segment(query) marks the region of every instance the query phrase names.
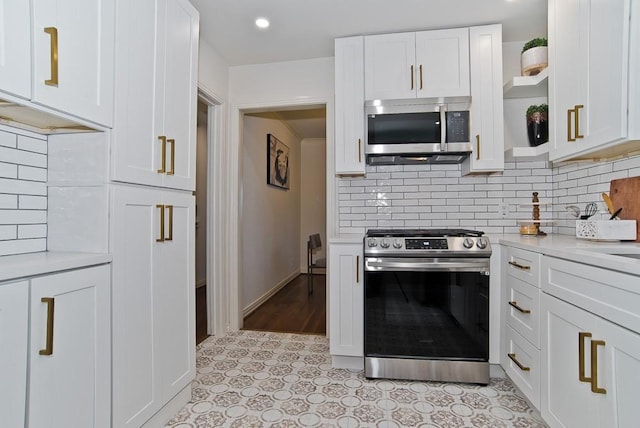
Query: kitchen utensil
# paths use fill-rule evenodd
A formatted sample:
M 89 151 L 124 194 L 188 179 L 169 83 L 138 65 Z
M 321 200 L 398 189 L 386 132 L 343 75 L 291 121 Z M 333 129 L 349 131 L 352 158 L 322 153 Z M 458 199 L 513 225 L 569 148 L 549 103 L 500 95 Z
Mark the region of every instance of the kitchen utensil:
M 622 210 L 622 208 L 618 208 L 618 209 L 614 211 L 610 218 L 610 220 L 611 220 L 615 219 L 620 213 Z
M 616 179 L 611 181 L 609 195 L 612 200 L 615 207 L 622 207 L 623 211 L 617 216 L 622 220 L 635 220 L 640 224 L 640 193 L 640 176 L 621 179 Z M 640 242 L 640 226 L 637 230 L 636 242 Z
M 613 202 L 607 193 L 603 192 L 602 195 L 602 197 L 607 207 L 610 214 L 613 214 L 614 210 L 614 206 Z
M 581 211 L 580 208 L 574 205 L 569 205 L 571 206 L 567 206 L 566 208 L 570 215 L 571 215 L 576 218 L 579 218 L 580 216 Z
M 584 220 L 588 219 L 597 213 L 598 209 L 596 204 L 592 202 L 593 203 L 588 203 L 585 208 L 584 214 L 579 218 L 583 220 Z

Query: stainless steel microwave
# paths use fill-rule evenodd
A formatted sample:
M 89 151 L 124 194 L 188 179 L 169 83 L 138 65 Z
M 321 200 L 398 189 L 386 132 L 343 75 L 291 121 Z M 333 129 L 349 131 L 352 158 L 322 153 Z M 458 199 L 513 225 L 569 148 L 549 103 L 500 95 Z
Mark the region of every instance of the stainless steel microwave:
M 467 96 L 447 99 L 430 99 L 370 101 L 365 104 L 366 122 L 366 136 L 365 153 L 369 164 L 447 163 L 461 163 L 472 150 L 470 135 L 470 100 Z

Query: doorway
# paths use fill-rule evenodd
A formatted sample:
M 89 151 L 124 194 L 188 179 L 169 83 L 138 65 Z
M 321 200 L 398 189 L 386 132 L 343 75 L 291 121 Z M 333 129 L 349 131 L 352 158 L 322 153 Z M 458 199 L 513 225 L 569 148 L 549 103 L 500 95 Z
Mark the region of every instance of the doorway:
M 196 209 L 195 228 L 196 233 L 195 242 L 196 246 L 195 253 L 196 258 L 195 279 L 196 344 L 202 342 L 208 335 L 207 298 L 207 213 L 208 204 L 207 189 L 208 165 L 208 106 L 203 100 L 198 100 L 197 113 L 196 156 L 196 176 L 195 205 Z
M 242 137 L 240 157 L 241 167 L 240 181 L 241 195 L 240 205 L 241 219 L 240 237 L 241 246 L 240 261 L 241 279 L 238 291 L 242 316 L 254 329 L 265 324 L 260 319 L 274 326 L 275 331 L 297 331 L 302 327 L 324 335 L 326 331 L 326 301 L 324 272 L 314 276 L 315 293 L 307 296 L 307 242 L 310 234 L 320 233 L 324 245 L 314 254 L 314 258 L 325 258 L 326 241 L 326 108 L 322 106 L 297 106 L 293 108 L 280 107 L 276 110 L 244 111 L 240 123 Z M 289 182 L 286 187 L 269 184 L 268 172 L 269 168 L 268 149 L 269 139 L 275 137 L 287 154 L 289 163 Z

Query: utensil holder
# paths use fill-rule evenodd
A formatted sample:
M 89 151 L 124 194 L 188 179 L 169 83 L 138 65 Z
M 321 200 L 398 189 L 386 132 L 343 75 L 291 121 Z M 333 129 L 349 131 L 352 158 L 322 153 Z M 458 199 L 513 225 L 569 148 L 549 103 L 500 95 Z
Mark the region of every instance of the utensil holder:
M 609 241 L 618 240 L 636 240 L 636 220 L 576 220 L 576 238 Z

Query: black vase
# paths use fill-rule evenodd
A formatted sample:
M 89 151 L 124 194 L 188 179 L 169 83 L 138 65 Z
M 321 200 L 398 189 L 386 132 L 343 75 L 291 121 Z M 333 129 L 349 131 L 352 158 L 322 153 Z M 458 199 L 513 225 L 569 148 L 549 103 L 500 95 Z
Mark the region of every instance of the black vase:
M 546 120 L 546 115 L 536 114 L 527 117 L 527 130 L 529 142 L 530 146 L 534 147 L 547 142 L 548 140 L 548 123 Z

